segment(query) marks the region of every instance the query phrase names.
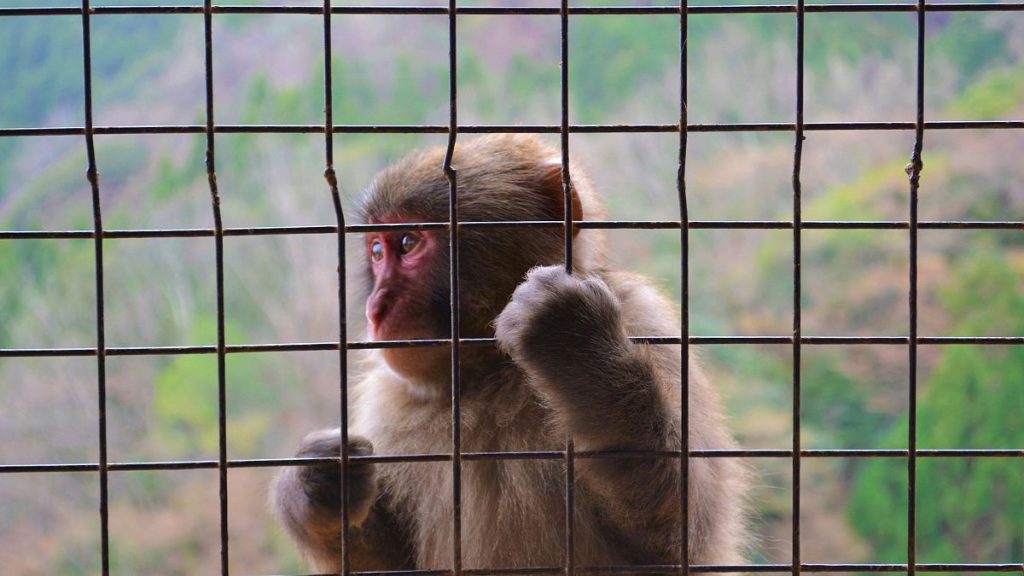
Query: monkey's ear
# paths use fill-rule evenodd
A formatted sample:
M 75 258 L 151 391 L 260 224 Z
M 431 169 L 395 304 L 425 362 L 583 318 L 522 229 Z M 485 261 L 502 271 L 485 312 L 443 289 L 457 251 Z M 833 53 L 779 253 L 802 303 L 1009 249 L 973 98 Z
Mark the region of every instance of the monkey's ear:
M 540 191 L 544 194 L 549 206 L 551 215 L 554 219 L 563 220 L 565 216 L 564 211 L 565 205 L 562 180 L 562 166 L 560 158 L 554 158 L 543 164 L 540 181 Z M 582 203 L 575 186 L 571 186 L 570 190 L 572 206 L 572 219 L 577 221 L 583 219 Z M 579 230 L 575 229 L 574 234 L 578 234 Z

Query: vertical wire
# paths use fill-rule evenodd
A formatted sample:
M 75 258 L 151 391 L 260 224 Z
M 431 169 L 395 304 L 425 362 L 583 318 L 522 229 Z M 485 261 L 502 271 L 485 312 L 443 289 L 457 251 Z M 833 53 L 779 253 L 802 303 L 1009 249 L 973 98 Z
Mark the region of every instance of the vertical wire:
M 98 434 L 99 461 L 98 465 L 101 556 L 101 573 L 106 576 L 110 573 L 109 542 L 109 498 L 107 432 L 105 312 L 104 291 L 103 228 L 99 178 L 95 152 L 93 122 L 90 7 L 89 0 L 82 0 L 84 119 L 84 131 L 88 165 L 86 175 L 91 191 L 93 215 L 96 305 Z
M 452 165 L 457 135 L 458 122 L 457 113 L 457 0 L 449 0 L 448 11 L 449 69 L 449 137 L 443 167 L 449 186 L 449 232 L 450 287 L 451 389 L 452 453 L 453 573 L 457 576 L 462 573 L 461 528 L 461 432 L 460 335 L 459 290 L 459 236 L 457 190 L 457 172 Z
M 218 423 L 218 453 L 221 575 L 229 575 L 228 489 L 227 480 L 228 470 L 226 416 L 226 344 L 225 340 L 223 227 L 215 164 L 213 67 L 212 36 L 212 11 L 211 0 L 204 0 L 204 29 L 206 116 L 205 122 L 206 144 L 206 166 L 215 230 L 215 246 L 217 331 Z
M 347 336 L 346 227 L 334 164 L 333 129 L 332 44 L 331 0 L 324 0 L 323 13 L 324 87 L 325 167 L 324 176 L 331 194 L 337 227 L 338 320 L 340 439 L 339 453 L 342 481 L 340 486 L 341 520 L 342 528 L 340 538 L 342 553 L 341 575 L 345 576 L 350 573 L 349 534 L 350 508 L 349 503 L 349 474 L 350 466 L 348 444 L 349 435 L 347 369 Z
M 569 99 L 568 90 L 569 74 L 568 51 L 569 18 L 568 0 L 561 0 L 560 15 L 561 30 L 560 39 L 560 51 L 561 55 L 560 70 L 561 75 L 560 84 L 561 101 L 560 108 L 560 127 L 561 175 L 564 204 L 564 242 L 565 264 L 566 271 L 571 274 L 573 270 L 573 234 L 571 178 L 569 166 Z
M 688 139 L 688 0 L 680 0 L 679 11 L 680 22 L 679 39 L 680 86 L 678 163 L 676 183 L 680 216 L 680 235 L 681 251 L 680 262 L 681 284 L 681 352 L 680 409 L 681 413 L 680 472 L 680 575 L 686 576 L 690 575 L 689 534 L 689 467 L 690 463 L 689 404 L 690 377 L 689 366 L 690 347 L 689 268 L 689 221 L 687 191 L 685 177 Z
M 909 282 L 908 292 L 909 322 L 908 367 L 909 376 L 908 389 L 908 478 L 907 548 L 908 576 L 914 576 L 916 572 L 916 516 L 917 452 L 917 393 L 918 285 L 918 208 L 920 177 L 923 166 L 922 157 L 924 130 L 924 97 L 926 0 L 918 0 L 916 8 L 917 26 L 916 99 L 916 113 L 915 140 L 910 168 L 909 219 Z
M 569 15 L 568 0 L 561 0 L 560 13 L 560 92 L 561 96 L 560 111 L 561 120 L 560 127 L 561 173 L 564 207 L 564 248 L 566 273 L 573 273 L 573 210 L 572 187 L 569 165 L 569 50 L 568 46 L 569 24 Z M 565 528 L 564 563 L 565 575 L 570 576 L 575 573 L 574 554 L 574 501 L 575 497 L 574 442 L 571 434 L 566 438 L 565 449 L 566 475 L 565 480 Z
M 805 5 L 804 0 L 797 0 L 796 23 L 796 56 L 797 60 L 794 161 L 792 177 L 793 199 L 793 313 L 792 329 L 793 333 L 792 354 L 793 373 L 792 474 L 793 489 L 792 494 L 791 571 L 794 576 L 799 576 L 801 569 L 801 531 L 800 526 L 801 504 L 801 362 L 802 310 L 801 306 L 802 284 L 802 186 L 801 175 L 804 134 L 804 89 Z

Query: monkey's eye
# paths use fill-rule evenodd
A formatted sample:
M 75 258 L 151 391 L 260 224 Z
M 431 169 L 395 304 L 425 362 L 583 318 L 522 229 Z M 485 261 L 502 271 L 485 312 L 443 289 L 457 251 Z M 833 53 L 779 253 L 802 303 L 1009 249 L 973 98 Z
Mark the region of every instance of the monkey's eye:
M 421 240 L 418 235 L 411 233 L 405 233 L 401 239 L 401 250 L 403 254 L 407 254 L 414 250 Z
M 374 240 L 371 245 L 370 250 L 370 256 L 372 261 L 377 262 L 381 261 L 383 257 L 383 246 L 379 240 Z

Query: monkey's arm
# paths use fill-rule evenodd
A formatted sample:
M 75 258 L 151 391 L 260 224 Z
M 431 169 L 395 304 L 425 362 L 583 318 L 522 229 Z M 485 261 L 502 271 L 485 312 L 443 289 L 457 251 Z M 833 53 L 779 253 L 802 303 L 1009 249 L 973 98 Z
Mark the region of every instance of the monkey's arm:
M 496 321 L 496 336 L 499 344 L 527 374 L 538 394 L 551 409 L 557 421 L 573 436 L 578 450 L 677 450 L 680 445 L 678 409 L 668 393 L 670 380 L 678 378 L 679 360 L 670 358 L 666 351 L 654 351 L 632 344 L 626 336 L 623 303 L 601 278 L 569 276 L 558 266 L 533 269 L 514 294 L 509 304 Z M 599 497 L 605 508 L 622 527 L 660 532 L 679 521 L 679 460 L 674 458 L 599 458 L 578 460 L 578 474 Z M 644 314 L 644 310 L 630 310 L 630 314 Z M 652 315 L 666 310 L 649 310 Z
M 337 463 L 325 465 L 287 468 L 278 475 L 272 490 L 272 501 L 289 534 L 321 570 L 340 571 L 342 566 L 341 469 Z M 378 495 L 372 463 L 351 463 L 349 470 L 350 522 L 349 557 L 352 570 L 380 570 L 412 568 L 410 545 L 405 532 L 385 498 Z M 340 431 L 336 429 L 311 433 L 303 442 L 296 456 L 334 458 L 339 454 Z M 368 440 L 352 435 L 349 439 L 349 452 L 353 455 L 370 455 L 373 449 Z

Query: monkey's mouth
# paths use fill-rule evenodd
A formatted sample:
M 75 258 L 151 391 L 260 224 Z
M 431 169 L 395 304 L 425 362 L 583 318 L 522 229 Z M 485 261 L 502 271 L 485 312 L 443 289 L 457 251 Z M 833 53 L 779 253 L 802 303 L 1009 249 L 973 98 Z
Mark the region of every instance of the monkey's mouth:
M 367 326 L 369 339 L 373 341 L 384 341 L 401 339 L 394 334 L 397 332 L 384 318 L 370 319 Z
M 440 334 L 438 330 L 420 323 L 411 323 L 403 321 L 396 321 L 396 316 L 402 318 L 402 314 L 386 314 L 368 321 L 368 331 L 369 339 L 376 342 L 433 339 L 447 337 Z
M 368 337 L 373 341 L 412 340 L 447 338 L 451 328 L 447 322 L 448 310 L 447 302 L 443 301 L 439 304 L 422 302 L 405 298 L 382 299 L 367 305 L 366 312 Z

